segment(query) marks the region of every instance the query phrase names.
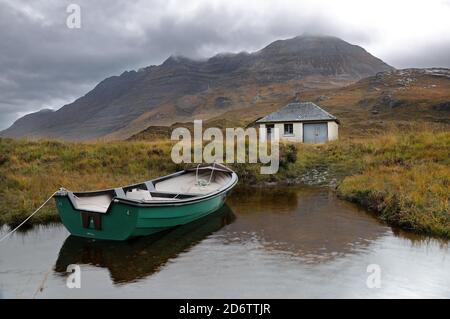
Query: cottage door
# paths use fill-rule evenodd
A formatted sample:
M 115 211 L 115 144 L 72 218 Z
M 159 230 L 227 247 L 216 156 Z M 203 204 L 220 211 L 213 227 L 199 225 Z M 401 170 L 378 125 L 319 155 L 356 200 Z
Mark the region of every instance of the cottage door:
M 309 143 L 324 143 L 328 141 L 328 130 L 327 123 L 314 123 L 308 124 L 304 123 L 303 126 L 303 138 L 304 142 Z

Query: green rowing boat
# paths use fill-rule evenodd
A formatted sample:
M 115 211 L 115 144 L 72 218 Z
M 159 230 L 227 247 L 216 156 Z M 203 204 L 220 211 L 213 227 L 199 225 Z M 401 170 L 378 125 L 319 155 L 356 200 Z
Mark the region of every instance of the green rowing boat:
M 222 207 L 228 194 L 238 181 L 237 174 L 225 166 L 218 164 L 202 165 L 141 183 L 118 188 L 89 192 L 72 192 L 62 188 L 54 196 L 57 208 L 63 224 L 72 235 L 89 238 L 108 240 L 126 240 L 133 237 L 150 235 L 157 232 L 188 223 L 207 215 Z

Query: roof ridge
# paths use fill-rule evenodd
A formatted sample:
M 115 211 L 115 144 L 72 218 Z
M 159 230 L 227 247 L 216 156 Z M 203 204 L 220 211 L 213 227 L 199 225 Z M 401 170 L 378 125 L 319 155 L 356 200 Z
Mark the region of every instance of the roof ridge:
M 297 102 L 290 102 L 277 110 L 256 121 L 259 122 L 290 121 L 332 120 L 337 120 L 337 118 L 313 102 L 309 101 Z
M 336 117 L 328 112 L 318 105 L 312 102 L 308 102 L 311 103 L 314 105 L 329 116 L 334 119 L 336 119 Z

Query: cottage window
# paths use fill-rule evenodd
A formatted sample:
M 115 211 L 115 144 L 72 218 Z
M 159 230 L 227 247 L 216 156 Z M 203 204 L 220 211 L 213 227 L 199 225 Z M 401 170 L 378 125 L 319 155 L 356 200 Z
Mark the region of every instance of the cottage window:
M 284 124 L 284 135 L 293 135 L 293 124 Z

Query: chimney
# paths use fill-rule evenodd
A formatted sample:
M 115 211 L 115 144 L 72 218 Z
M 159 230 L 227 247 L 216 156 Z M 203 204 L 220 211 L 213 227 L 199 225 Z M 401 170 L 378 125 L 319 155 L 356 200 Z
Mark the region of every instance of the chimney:
M 300 102 L 300 91 L 299 93 L 298 91 L 294 93 L 294 102 Z

